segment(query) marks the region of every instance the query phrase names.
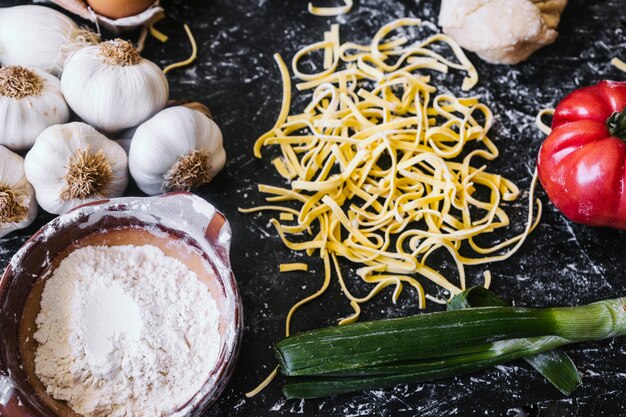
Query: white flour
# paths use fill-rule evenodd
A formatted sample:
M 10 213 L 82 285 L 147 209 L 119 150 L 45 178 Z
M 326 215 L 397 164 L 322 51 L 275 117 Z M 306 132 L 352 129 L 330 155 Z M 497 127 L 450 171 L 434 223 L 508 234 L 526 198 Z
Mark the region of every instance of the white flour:
M 65 400 L 74 411 L 85 416 L 146 416 L 155 417 L 167 415 L 186 403 L 203 385 L 215 364 L 220 346 L 218 327 L 219 312 L 207 286 L 199 281 L 194 273 L 178 260 L 167 256 L 158 247 L 147 246 L 88 246 L 70 253 L 48 279 L 42 295 L 41 312 L 36 319 L 37 330 L 34 336 L 39 343 L 35 359 L 36 373 L 54 399 Z

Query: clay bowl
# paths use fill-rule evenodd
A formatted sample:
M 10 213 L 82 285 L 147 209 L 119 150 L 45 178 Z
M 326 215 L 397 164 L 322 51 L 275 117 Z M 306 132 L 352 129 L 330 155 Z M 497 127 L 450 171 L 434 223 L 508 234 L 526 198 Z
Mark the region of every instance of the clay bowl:
M 199 392 L 173 415 L 182 417 L 199 416 L 218 398 L 232 374 L 239 348 L 242 330 L 242 307 L 237 286 L 230 267 L 229 253 L 231 229 L 224 216 L 204 200 L 189 193 L 173 193 L 151 198 L 127 197 L 96 202 L 79 207 L 55 219 L 32 236 L 11 260 L 0 281 L 0 416 L 23 417 L 78 416 L 65 403 L 57 401 L 45 393 L 45 389 L 34 373 L 34 354 L 36 343 L 32 336 L 36 329 L 35 319 L 40 310 L 40 300 L 46 276 L 57 266 L 66 255 L 77 248 L 89 245 L 136 245 L 151 244 L 158 247 L 166 254 L 182 261 L 209 287 L 221 313 L 220 324 L 221 346 L 217 364 Z

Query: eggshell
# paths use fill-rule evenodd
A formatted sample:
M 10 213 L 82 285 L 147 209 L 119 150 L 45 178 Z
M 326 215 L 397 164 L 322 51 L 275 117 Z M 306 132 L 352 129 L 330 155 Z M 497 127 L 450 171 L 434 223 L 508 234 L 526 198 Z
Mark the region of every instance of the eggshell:
M 94 11 L 99 14 L 113 19 L 117 19 L 136 15 L 148 9 L 151 5 L 155 3 L 155 0 L 87 0 L 87 2 Z

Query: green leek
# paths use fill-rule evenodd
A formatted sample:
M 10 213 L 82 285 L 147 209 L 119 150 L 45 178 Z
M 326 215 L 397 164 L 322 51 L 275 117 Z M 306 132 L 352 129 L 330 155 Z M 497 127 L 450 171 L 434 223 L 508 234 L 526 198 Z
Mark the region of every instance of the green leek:
M 284 392 L 288 397 L 307 398 L 430 380 L 473 372 L 516 359 L 532 356 L 572 343 L 610 338 L 626 334 L 626 299 L 613 299 L 578 307 L 534 309 L 514 307 L 487 307 L 432 313 L 403 318 L 358 323 L 307 332 L 287 338 L 277 344 L 276 349 L 281 372 L 288 377 Z

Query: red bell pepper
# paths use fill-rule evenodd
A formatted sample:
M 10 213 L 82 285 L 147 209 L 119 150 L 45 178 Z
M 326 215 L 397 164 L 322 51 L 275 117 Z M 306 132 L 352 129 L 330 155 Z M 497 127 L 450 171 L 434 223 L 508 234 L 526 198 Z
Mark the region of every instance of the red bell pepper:
M 551 201 L 572 221 L 588 225 L 626 229 L 626 82 L 602 81 L 596 85 L 575 90 L 563 99 L 556 107 L 552 123 L 552 131 L 540 149 L 537 165 L 539 178 Z

